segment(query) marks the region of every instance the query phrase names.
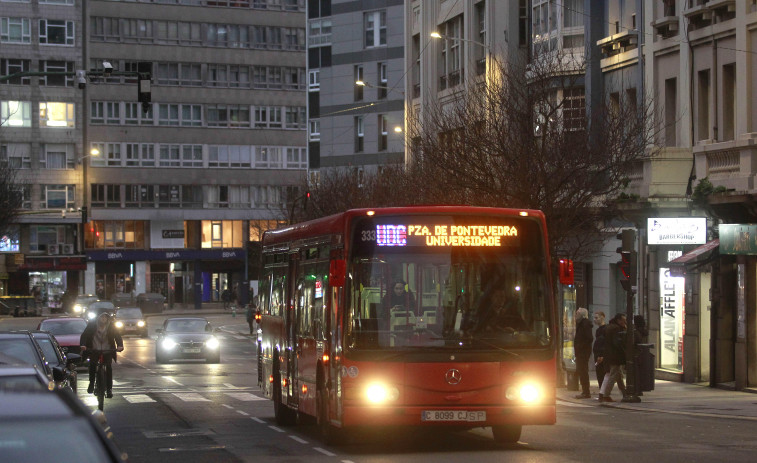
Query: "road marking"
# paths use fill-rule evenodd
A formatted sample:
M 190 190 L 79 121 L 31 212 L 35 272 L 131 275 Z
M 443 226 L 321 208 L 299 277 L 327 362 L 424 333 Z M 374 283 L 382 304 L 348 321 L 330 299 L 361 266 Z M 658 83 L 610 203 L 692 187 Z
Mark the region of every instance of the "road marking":
M 233 406 L 226 404 L 222 404 L 222 406 L 233 410 L 234 408 Z
M 309 443 L 305 440 L 297 436 L 291 435 L 289 437 L 294 440 L 302 444 L 306 444 Z
M 228 383 L 223 383 L 223 385 L 230 389 L 243 389 L 247 387 L 239 387 L 232 385 L 234 384 Z
M 224 394 L 241 401 L 252 401 L 267 400 L 267 399 L 259 397 L 253 394 L 246 392 L 227 392 Z
M 319 447 L 314 447 L 314 450 L 323 454 L 330 457 L 336 456 L 337 455 L 333 453 Z
M 146 394 L 130 394 L 128 395 L 123 395 L 123 397 L 127 402 L 132 403 L 148 403 L 156 401 Z
M 249 416 L 249 414 L 243 411 L 239 410 L 237 410 L 237 414 L 238 413 L 244 416 Z
M 90 395 L 81 398 L 85 405 L 90 406 L 97 406 L 98 402 L 97 397 Z
M 239 340 L 244 340 L 248 339 L 248 337 L 237 335 L 233 335 L 232 337 Z
M 251 419 L 261 424 L 265 424 L 265 421 L 259 418 L 255 417 L 251 417 Z
M 269 426 L 269 428 L 277 432 L 284 433 L 282 432 L 286 432 L 285 431 L 275 426 Z
M 558 400 L 559 404 L 563 406 L 581 408 L 589 408 L 593 407 L 592 405 L 588 405 L 575 403 L 562 400 Z
M 177 397 L 183 401 L 191 402 L 196 401 L 211 401 L 197 393 L 173 393 L 173 395 Z

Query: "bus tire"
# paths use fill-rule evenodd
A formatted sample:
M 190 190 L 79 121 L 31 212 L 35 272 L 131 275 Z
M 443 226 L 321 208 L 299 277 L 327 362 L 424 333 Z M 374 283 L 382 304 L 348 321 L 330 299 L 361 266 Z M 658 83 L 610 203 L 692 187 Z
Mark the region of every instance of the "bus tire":
M 329 418 L 328 392 L 322 377 L 318 380 L 317 391 L 317 412 L 316 416 L 317 424 L 320 436 L 324 444 L 332 444 L 338 441 L 340 437 L 340 430 L 331 425 Z
M 292 410 L 282 403 L 283 394 L 281 388 L 281 375 L 278 363 L 274 363 L 274 367 L 273 374 L 274 378 L 273 387 L 273 396 L 275 420 L 278 425 L 284 426 L 288 426 L 296 424 L 296 413 Z
M 498 426 L 492 426 L 492 430 L 493 436 L 495 441 L 499 443 L 508 444 L 517 443 L 520 438 L 522 431 L 522 425 L 500 425 Z

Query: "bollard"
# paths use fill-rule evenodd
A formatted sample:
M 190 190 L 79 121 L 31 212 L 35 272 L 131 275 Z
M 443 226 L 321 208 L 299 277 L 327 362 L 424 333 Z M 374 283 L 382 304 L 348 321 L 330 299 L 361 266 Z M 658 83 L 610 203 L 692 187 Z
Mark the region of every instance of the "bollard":
M 233 318 L 236 317 L 236 311 L 237 309 L 235 304 L 232 308 L 232 316 Z

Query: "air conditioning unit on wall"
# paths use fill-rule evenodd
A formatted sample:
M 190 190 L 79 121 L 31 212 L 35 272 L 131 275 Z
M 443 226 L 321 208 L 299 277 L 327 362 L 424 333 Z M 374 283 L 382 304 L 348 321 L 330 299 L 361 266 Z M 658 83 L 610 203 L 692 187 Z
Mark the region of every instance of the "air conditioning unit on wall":
M 74 250 L 74 245 L 72 244 L 63 244 L 62 247 L 62 254 L 70 255 L 73 254 Z
M 47 254 L 50 255 L 58 255 L 59 253 L 59 245 L 55 244 L 49 244 L 47 247 Z

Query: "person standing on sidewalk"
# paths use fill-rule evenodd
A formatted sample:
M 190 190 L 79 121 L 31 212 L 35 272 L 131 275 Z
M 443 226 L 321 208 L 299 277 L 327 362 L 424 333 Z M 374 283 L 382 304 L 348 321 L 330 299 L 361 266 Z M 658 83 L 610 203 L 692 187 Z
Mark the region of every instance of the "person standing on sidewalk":
M 579 399 L 591 398 L 588 365 L 592 350 L 592 343 L 593 339 L 592 330 L 592 325 L 588 318 L 588 312 L 586 308 L 578 308 L 575 315 L 576 321 L 576 331 L 574 339 L 574 347 L 576 363 L 576 369 L 583 392 L 575 397 Z
M 593 346 L 593 352 L 595 363 L 596 376 L 600 390 L 603 383 L 604 376 L 607 372 L 603 359 L 605 344 L 605 332 L 607 325 L 605 320 L 606 318 L 604 311 L 597 311 L 593 317 L 594 323 L 597 327 L 595 334 L 595 338 Z
M 625 386 L 623 382 L 623 376 L 622 367 L 625 363 L 625 343 L 626 315 L 618 312 L 608 325 L 605 331 L 605 347 L 603 361 L 609 364 L 609 370 L 606 374 L 600 389 L 599 402 L 614 402 L 610 395 L 616 381 L 623 395 L 625 395 Z

